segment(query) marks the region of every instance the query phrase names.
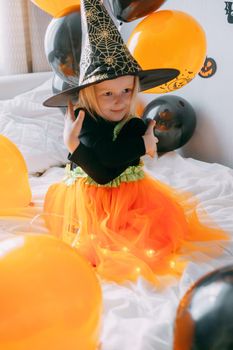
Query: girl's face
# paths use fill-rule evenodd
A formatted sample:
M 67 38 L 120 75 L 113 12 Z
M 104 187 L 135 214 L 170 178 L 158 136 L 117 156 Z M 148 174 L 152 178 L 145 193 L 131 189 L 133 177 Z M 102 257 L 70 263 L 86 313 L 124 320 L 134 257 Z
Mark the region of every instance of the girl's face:
M 99 109 L 103 118 L 110 121 L 119 121 L 123 119 L 125 115 L 129 112 L 134 86 L 134 76 L 123 76 L 118 78 L 110 80 L 107 80 L 98 84 L 94 87 Z

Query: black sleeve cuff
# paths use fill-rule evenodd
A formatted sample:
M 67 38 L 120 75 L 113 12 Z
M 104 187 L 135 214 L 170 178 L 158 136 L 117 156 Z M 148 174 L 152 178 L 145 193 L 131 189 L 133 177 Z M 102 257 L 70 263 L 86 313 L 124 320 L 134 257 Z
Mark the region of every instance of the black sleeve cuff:
M 86 146 L 83 145 L 81 141 L 79 145 L 71 155 L 71 152 L 68 156 L 68 159 L 73 162 L 77 164 L 82 163 L 86 160 L 87 151 L 86 150 Z

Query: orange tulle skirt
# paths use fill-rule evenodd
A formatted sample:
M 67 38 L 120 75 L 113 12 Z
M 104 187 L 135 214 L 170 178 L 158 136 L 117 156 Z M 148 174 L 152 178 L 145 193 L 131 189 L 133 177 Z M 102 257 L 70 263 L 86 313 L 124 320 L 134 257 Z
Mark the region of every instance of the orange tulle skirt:
M 62 182 L 52 185 L 49 189 L 45 198 L 44 209 L 46 224 L 52 234 L 59 237 L 72 246 L 92 264 L 98 274 L 104 279 L 119 283 L 129 280 L 134 281 L 141 275 L 151 282 L 156 283 L 157 277 L 165 274 L 180 275 L 191 254 L 196 251 L 210 249 L 209 241 L 224 240 L 228 238 L 227 234 L 216 226 L 203 224 L 203 220 L 207 219 L 203 212 L 201 217 L 197 213 L 196 207 L 198 203 L 189 194 L 179 193 L 170 187 L 158 181 L 146 174 L 144 178 L 137 181 L 123 182 L 118 187 L 109 187 L 97 186 L 87 183 L 85 178 L 79 178 L 70 186 Z

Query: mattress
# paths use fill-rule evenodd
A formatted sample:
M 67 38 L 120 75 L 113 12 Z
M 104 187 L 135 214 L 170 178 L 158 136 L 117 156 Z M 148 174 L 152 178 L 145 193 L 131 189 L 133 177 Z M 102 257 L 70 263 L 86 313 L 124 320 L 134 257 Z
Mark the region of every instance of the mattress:
M 188 263 L 181 278 L 165 278 L 164 287 L 158 289 L 141 279 L 134 283 L 126 283 L 122 285 L 101 281 L 104 304 L 102 328 L 101 334 L 102 350 L 126 350 L 130 349 L 141 350 L 168 350 L 172 349 L 173 332 L 176 310 L 180 300 L 190 286 L 199 278 L 203 276 L 208 272 L 220 267 L 233 263 L 233 240 L 225 244 L 219 242 L 215 243 L 220 253 L 217 259 L 209 257 L 205 263 L 199 263 L 197 259 Z M 172 186 L 191 192 L 196 196 L 214 221 L 233 236 L 233 170 L 217 164 L 210 164 L 190 159 L 185 159 L 175 152 L 169 152 L 157 160 L 145 159 L 145 169 L 154 177 Z M 8 236 L 28 232 L 42 233 L 46 232 L 42 218 L 43 200 L 48 187 L 52 184 L 61 180 L 64 175 L 64 167 L 51 167 L 41 175 L 30 175 L 30 183 L 32 194 L 32 203 L 17 216 L 1 217 L 0 224 L 0 235 L 2 239 Z
M 157 159 L 144 158 L 145 170 L 155 178 L 178 189 L 187 191 L 200 200 L 200 205 L 218 225 L 229 233 L 231 238 L 229 242 L 225 243 L 219 241 L 214 243 L 216 249 L 219 253 L 217 258 L 210 256 L 206 257 L 199 253 L 195 254 L 195 260 L 192 256 L 181 277 L 177 278 L 167 276 L 162 279 L 162 287 L 159 288 L 150 284 L 141 278 L 136 283 L 128 282 L 122 285 L 101 281 L 104 305 L 102 319 L 101 340 L 102 346 L 101 350 L 172 350 L 174 323 L 177 308 L 181 299 L 191 285 L 201 277 L 217 268 L 233 264 L 233 170 L 220 164 L 203 162 L 190 158 L 184 158 L 176 151 L 165 154 Z M 58 110 L 49 110 L 42 106 L 41 102 L 51 93 L 51 79 L 34 90 L 18 95 L 13 99 L 2 101 L 0 105 L 1 120 L 0 127 L 0 132 L 11 139 L 20 149 L 27 163 L 32 194 L 32 200 L 29 206 L 21 210 L 17 215 L 0 217 L 0 239 L 28 232 L 46 233 L 42 216 L 43 202 L 46 192 L 50 185 L 63 179 L 67 153 L 62 144 L 63 114 Z

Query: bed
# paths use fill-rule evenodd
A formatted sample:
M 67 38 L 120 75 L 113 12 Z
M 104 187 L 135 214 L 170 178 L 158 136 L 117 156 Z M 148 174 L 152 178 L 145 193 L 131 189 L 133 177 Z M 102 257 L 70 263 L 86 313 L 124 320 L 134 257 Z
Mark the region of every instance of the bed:
M 38 232 L 46 232 L 41 217 L 44 196 L 50 184 L 61 180 L 64 175 L 64 167 L 67 161 L 67 152 L 63 145 L 62 137 L 64 116 L 59 109 L 49 109 L 42 106 L 42 101 L 51 95 L 52 73 L 48 72 L 5 77 L 0 79 L 0 133 L 6 136 L 16 144 L 23 155 L 27 165 L 32 193 L 32 202 L 16 216 L 0 217 L 0 238 L 4 239 L 19 232 L 27 232 L 31 230 Z M 233 260 L 233 239 L 225 245 L 221 242 L 216 243 L 216 248 L 220 253 L 217 258 L 211 258 L 201 263 L 196 259 L 190 261 L 180 279 L 166 277 L 166 287 L 160 290 L 141 279 L 134 283 L 127 283 L 120 286 L 113 283 L 101 282 L 104 303 L 103 318 L 101 336 L 102 350 L 172 350 L 174 320 L 179 301 L 193 282 L 211 270 L 231 264 Z M 196 195 L 206 210 L 215 221 L 233 237 L 233 170 L 219 164 L 202 162 L 191 158 L 184 158 L 176 151 L 165 154 L 158 159 L 144 158 L 146 170 L 156 178 L 179 189 L 183 189 Z

